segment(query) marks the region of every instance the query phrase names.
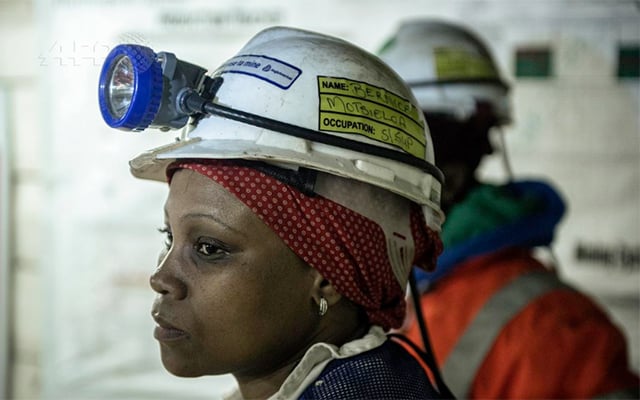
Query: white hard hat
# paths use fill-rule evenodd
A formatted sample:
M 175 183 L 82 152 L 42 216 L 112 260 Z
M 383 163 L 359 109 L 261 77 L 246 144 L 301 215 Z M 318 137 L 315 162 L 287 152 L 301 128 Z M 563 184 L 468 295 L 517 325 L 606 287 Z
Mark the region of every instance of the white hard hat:
M 287 168 L 305 167 L 365 182 L 388 190 L 422 205 L 427 224 L 439 232 L 443 217 L 439 206 L 442 174 L 434 165 L 433 147 L 425 120 L 411 91 L 397 74 L 375 56 L 343 40 L 312 32 L 275 26 L 258 33 L 233 57 L 213 72 L 210 77 L 221 80 L 213 102 L 231 111 L 226 115 L 209 115 L 188 125 L 181 141 L 143 153 L 130 162 L 132 173 L 141 178 L 164 180 L 167 165 L 175 159 L 238 159 L 259 160 Z
M 411 88 L 423 111 L 430 113 L 447 114 L 459 120 L 466 120 L 476 111 L 476 102 L 481 101 L 491 104 L 495 116 L 499 125 L 511 122 L 511 106 L 507 95 L 509 88 L 500 75 L 498 67 L 484 43 L 470 30 L 460 25 L 433 19 L 418 19 L 402 22 L 395 35 L 388 40 L 379 52 L 379 56 L 400 74 Z

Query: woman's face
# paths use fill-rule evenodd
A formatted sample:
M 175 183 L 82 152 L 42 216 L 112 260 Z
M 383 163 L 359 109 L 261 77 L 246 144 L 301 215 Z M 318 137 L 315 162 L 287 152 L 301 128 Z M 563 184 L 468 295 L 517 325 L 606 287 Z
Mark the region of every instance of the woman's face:
M 311 296 L 314 277 L 313 270 L 302 261 L 246 206 L 214 181 L 190 170 L 178 170 L 173 177 L 165 209 L 166 214 L 167 248 L 163 253 L 158 267 L 151 277 L 151 286 L 158 293 L 151 312 L 158 323 L 154 335 L 160 344 L 162 361 L 166 369 L 177 376 L 194 376 L 229 373 L 250 377 L 264 376 L 302 356 L 313 336 L 318 324 L 317 308 Z

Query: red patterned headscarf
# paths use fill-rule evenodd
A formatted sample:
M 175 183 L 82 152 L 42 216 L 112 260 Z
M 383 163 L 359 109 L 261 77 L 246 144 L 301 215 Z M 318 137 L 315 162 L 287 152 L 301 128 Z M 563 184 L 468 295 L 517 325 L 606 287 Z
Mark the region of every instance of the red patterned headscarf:
M 304 261 L 319 272 L 343 295 L 363 308 L 372 324 L 380 325 L 386 330 L 401 326 L 405 312 L 405 295 L 403 287 L 407 284 L 398 282 L 390 264 L 384 231 L 377 223 L 321 195 L 309 196 L 269 175 L 252 168 L 226 160 L 179 160 L 170 165 L 167 171 L 169 179 L 177 169 L 189 169 L 208 177 L 222 186 L 239 199 L 257 215 Z M 429 270 L 434 268 L 437 257 L 443 248 L 438 234 L 427 228 L 422 212 L 417 204 L 411 203 L 412 208 L 410 217 L 411 229 L 415 246 L 413 264 Z

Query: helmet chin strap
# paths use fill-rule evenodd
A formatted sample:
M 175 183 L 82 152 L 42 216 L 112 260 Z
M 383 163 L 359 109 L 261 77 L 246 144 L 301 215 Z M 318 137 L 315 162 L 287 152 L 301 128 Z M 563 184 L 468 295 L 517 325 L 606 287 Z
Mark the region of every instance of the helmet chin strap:
M 508 181 L 513 181 L 514 177 L 512 168 L 508 154 L 506 143 L 504 130 L 500 127 L 496 127 L 498 133 L 498 137 L 500 142 L 502 159 L 503 166 L 505 170 L 507 177 Z
M 443 397 L 446 398 L 454 399 L 455 397 L 447 385 L 438 366 L 431 344 L 425 319 L 422 310 L 422 306 L 420 300 L 420 293 L 417 287 L 415 272 L 415 268 L 413 268 L 409 275 L 409 285 L 417 321 L 419 327 L 424 349 L 424 352 L 414 348 L 417 354 L 422 355 L 422 358 L 430 369 L 432 373 L 438 390 Z M 413 342 L 409 341 L 407 342 L 410 344 Z

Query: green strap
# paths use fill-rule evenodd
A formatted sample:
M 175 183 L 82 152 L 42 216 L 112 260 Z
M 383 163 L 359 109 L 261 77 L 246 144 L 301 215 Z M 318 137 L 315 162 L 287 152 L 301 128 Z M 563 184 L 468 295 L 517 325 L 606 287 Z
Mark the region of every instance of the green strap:
M 517 277 L 503 287 L 490 298 L 478 313 L 458 341 L 445 363 L 442 369 L 445 381 L 457 398 L 466 398 L 478 370 L 504 326 L 526 306 L 535 299 L 544 294 L 553 290 L 563 288 L 571 289 L 567 285 L 561 282 L 554 274 L 544 271 L 534 271 Z

